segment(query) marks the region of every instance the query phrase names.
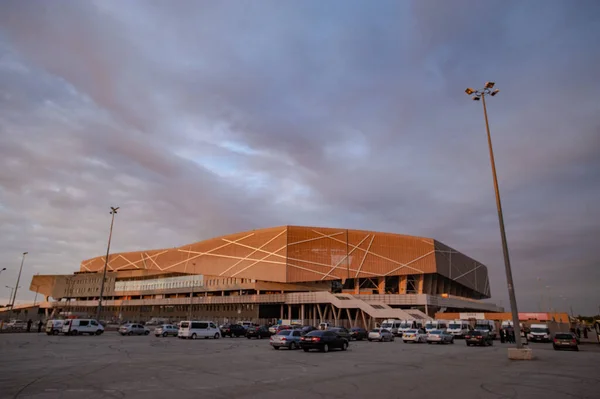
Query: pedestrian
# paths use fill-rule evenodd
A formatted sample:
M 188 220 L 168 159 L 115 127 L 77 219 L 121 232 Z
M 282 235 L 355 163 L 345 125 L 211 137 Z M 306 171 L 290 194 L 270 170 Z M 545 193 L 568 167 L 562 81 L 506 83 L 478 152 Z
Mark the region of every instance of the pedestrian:
M 499 333 L 500 337 L 500 339 L 501 343 L 505 343 L 505 333 L 504 329 L 501 329 Z
M 588 326 L 584 327 L 583 332 L 584 338 L 587 339 L 588 337 L 588 327 L 586 327 Z
M 30 332 L 31 328 L 31 326 L 33 322 L 30 318 L 27 322 L 27 332 Z
M 576 330 L 577 337 L 580 338 L 581 338 L 581 330 L 579 326 L 578 326 Z
M 38 325 L 38 333 L 40 333 L 42 329 L 43 325 L 43 324 L 42 320 L 39 320 Z

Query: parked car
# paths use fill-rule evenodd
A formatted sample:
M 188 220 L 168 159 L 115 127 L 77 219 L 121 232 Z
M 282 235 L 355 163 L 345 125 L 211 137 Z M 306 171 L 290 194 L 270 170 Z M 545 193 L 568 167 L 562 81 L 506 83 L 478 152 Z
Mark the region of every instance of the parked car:
M 427 334 L 424 329 L 411 329 L 413 330 L 408 330 L 403 332 L 402 338 L 404 343 L 412 342 L 415 343 L 422 343 L 427 342 Z
M 277 329 L 278 325 L 276 324 L 269 326 L 268 329 L 270 333 L 274 335 L 275 334 L 277 333 Z
M 493 346 L 493 336 L 487 331 L 480 331 L 474 330 L 465 335 L 466 346 L 476 345 L 483 346 Z
M 450 333 L 445 330 L 432 330 L 427 336 L 427 343 L 430 344 L 434 343 L 443 344 L 454 344 L 454 334 Z
M 58 335 L 62 330 L 62 328 L 64 324 L 64 320 L 61 320 L 57 319 L 55 320 L 48 320 L 46 324 L 45 330 L 47 335 Z
M 338 348 L 345 352 L 349 345 L 348 339 L 342 337 L 334 332 L 325 330 L 315 330 L 301 337 L 300 342 L 300 346 L 306 353 L 311 349 L 317 349 L 323 352 L 327 352 L 331 349 Z
M 149 329 L 144 326 L 140 324 L 134 323 L 130 324 L 127 324 L 120 326 L 118 332 L 123 336 L 127 335 L 131 336 L 132 335 L 149 335 L 150 331 Z
M 236 324 L 232 324 L 223 329 L 221 326 L 221 335 L 224 337 L 241 337 L 245 336 L 246 332 L 246 330 L 242 325 Z
M 155 336 L 158 337 L 160 336 L 165 337 L 169 336 L 169 335 L 177 337 L 178 335 L 178 327 L 174 325 L 167 324 L 163 324 L 163 325 L 158 326 L 154 331 Z
M 307 325 L 308 326 L 303 326 L 300 330 L 302 334 L 303 335 L 307 334 L 312 331 L 317 330 L 317 328 L 313 326 Z
M 291 329 L 293 328 L 289 325 L 278 325 L 276 329 L 276 333 L 277 333 L 283 330 Z
M 302 336 L 302 333 L 300 329 L 294 329 L 290 330 L 283 330 L 276 334 L 271 336 L 270 340 L 270 344 L 273 348 L 277 350 L 282 347 L 285 347 L 292 350 L 300 348 L 300 340 Z
M 81 334 L 100 335 L 104 332 L 104 327 L 94 319 L 70 319 L 63 322 L 62 332 L 66 335 L 77 335 Z
M 571 349 L 575 351 L 579 351 L 577 339 L 575 335 L 569 332 L 558 332 L 554 334 L 553 342 L 553 346 L 554 350 Z
M 350 334 L 349 330 L 343 327 L 330 327 L 326 330 L 333 332 L 346 339 L 349 341 L 350 339 Z
M 27 327 L 27 322 L 26 322 L 22 320 L 15 319 L 11 319 L 13 320 L 9 320 L 9 322 L 3 325 L 3 329 L 15 330 L 16 329 L 26 329 Z
M 271 334 L 266 326 L 251 326 L 253 327 L 249 327 L 246 331 L 246 336 L 248 339 L 255 338 L 261 339 L 264 338 L 268 338 L 272 335 Z
M 358 327 L 352 327 L 350 330 L 350 339 L 358 340 L 358 341 L 369 338 L 368 337 L 368 333 L 365 329 Z
M 368 336 L 368 340 L 371 341 L 377 341 L 382 342 L 386 341 L 390 342 L 394 341 L 395 337 L 394 336 L 388 329 L 380 328 L 376 328 L 369 331 Z
M 211 338 L 218 339 L 221 337 L 221 333 L 219 329 L 215 323 L 211 321 L 182 321 L 180 324 L 178 334 L 178 338 L 183 339 L 191 338 L 192 339 L 204 338 L 206 339 Z

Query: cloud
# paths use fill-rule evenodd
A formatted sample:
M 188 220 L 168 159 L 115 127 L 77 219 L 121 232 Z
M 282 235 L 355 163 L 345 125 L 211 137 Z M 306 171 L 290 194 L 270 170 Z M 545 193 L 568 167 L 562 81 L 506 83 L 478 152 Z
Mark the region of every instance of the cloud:
M 176 5 L 159 2 L 5 2 L 0 13 L 0 233 L 0 260 L 8 269 L 1 278 L 14 281 L 21 251 L 30 250 L 23 278 L 27 282 L 34 273 L 67 273 L 77 268 L 80 260 L 104 253 L 109 220 L 108 206 L 118 205 L 113 251 L 174 246 L 236 231 L 282 224 L 340 226 L 431 236 L 488 264 L 494 297 L 506 306 L 504 272 L 481 104 L 473 103 L 463 93 L 464 88 L 495 79 L 502 93 L 488 102 L 488 107 L 520 310 L 538 310 L 541 276 L 580 313 L 595 312 L 599 297 L 590 277 L 597 276 L 598 200 L 600 196 L 600 115 L 596 98 L 600 55 L 592 50 L 599 33 L 596 1 L 581 2 L 576 8 L 566 1 L 545 2 L 465 1 L 448 3 L 383 1 L 305 2 L 299 4 L 178 1 Z

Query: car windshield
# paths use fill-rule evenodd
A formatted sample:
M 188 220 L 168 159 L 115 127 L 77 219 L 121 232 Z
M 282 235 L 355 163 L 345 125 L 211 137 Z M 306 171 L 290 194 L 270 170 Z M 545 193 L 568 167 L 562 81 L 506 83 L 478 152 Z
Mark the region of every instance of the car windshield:
M 401 323 L 400 326 L 400 328 L 410 328 L 411 326 L 411 324 L 407 323 Z
M 434 330 L 429 333 L 433 335 L 438 335 L 442 334 L 442 330 Z
M 538 333 L 547 333 L 550 331 L 546 328 L 531 328 L 531 332 Z
M 380 326 L 383 328 L 391 328 L 392 326 L 392 324 L 390 323 L 384 323 Z
M 378 328 L 376 328 L 372 330 L 370 331 L 374 333 L 379 333 L 380 331 L 380 329 Z
M 363 329 L 355 327 L 350 330 L 352 331 L 360 331 Z
M 282 330 L 284 331 L 280 331 L 277 335 L 282 336 L 289 336 L 291 332 L 291 330 Z
M 451 329 L 460 329 L 461 327 L 461 325 L 459 324 L 450 324 L 449 327 Z
M 433 323 L 429 322 L 427 323 L 426 323 L 425 327 L 426 329 L 430 329 L 433 328 Z
M 181 328 L 187 328 L 189 327 L 189 323 L 187 322 L 182 322 L 180 325 Z
M 325 332 L 326 331 L 320 330 L 315 330 L 310 332 L 305 336 L 322 336 Z
M 571 334 L 563 333 L 561 334 L 556 334 L 555 337 L 557 339 L 570 340 L 574 339 L 572 335 Z
M 406 333 L 413 334 L 417 333 L 417 330 L 410 330 L 406 331 Z

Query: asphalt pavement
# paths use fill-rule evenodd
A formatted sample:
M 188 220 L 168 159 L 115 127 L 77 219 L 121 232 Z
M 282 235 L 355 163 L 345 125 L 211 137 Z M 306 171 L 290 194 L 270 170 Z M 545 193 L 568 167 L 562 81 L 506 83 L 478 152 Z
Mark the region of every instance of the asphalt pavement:
M 47 336 L 43 334 L 0 334 L 0 398 L 145 398 L 259 398 L 263 399 L 324 398 L 445 398 L 512 399 L 597 398 L 600 391 L 600 375 L 595 367 L 600 361 L 599 345 L 582 345 L 580 352 L 555 352 L 550 344 L 530 344 L 536 359 L 531 361 L 510 361 L 507 357 L 507 344 L 502 345 L 497 342 L 491 347 L 467 347 L 462 340 L 450 345 L 405 344 L 398 340 L 389 343 L 351 342 L 348 352 L 334 351 L 326 353 L 280 350 L 271 349 L 266 339 L 224 338 L 217 340 L 185 340 L 147 336 L 122 337 L 112 331 L 100 336 Z

